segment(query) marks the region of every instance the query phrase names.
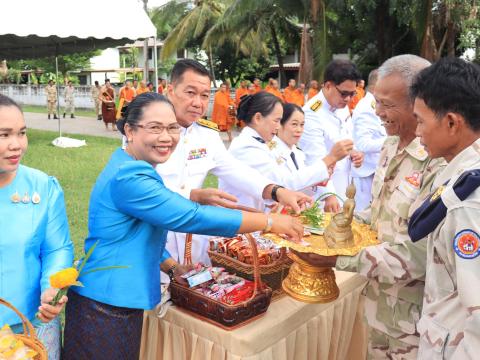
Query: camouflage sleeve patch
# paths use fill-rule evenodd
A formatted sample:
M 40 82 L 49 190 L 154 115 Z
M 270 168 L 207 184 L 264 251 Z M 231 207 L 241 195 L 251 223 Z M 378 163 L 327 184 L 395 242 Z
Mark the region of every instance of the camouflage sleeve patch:
M 196 121 L 198 122 L 197 123 L 202 126 L 216 131 L 219 131 L 218 125 L 215 122 L 204 119 L 200 119 Z

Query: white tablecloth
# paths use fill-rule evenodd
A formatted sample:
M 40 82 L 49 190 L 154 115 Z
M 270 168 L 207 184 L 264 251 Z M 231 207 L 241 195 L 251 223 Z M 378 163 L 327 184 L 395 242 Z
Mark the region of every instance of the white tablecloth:
M 226 331 L 216 326 L 191 316 L 190 314 L 176 307 L 170 307 L 164 318 L 158 318 L 153 310 L 145 313 L 142 337 L 141 360 L 282 360 L 365 359 L 367 338 L 365 326 L 363 322 L 363 305 L 360 294 L 366 282 L 360 275 L 343 272 L 336 272 L 337 283 L 340 289 L 340 296 L 336 301 L 325 304 L 306 304 L 286 296 L 272 302 L 266 314 L 258 320 L 232 331 Z

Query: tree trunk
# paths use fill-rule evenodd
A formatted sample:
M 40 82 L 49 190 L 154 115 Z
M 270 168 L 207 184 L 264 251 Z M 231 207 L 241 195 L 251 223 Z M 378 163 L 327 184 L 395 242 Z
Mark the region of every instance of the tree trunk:
M 307 82 L 312 79 L 312 63 L 313 65 L 312 48 L 311 39 L 305 18 L 302 32 L 301 45 L 300 62 L 299 77 L 298 81 L 307 85 Z
M 209 50 L 207 55 L 210 69 L 211 76 L 212 82 L 213 80 L 214 87 L 216 87 L 216 82 L 214 68 L 213 63 L 212 50 L 210 46 L 209 49 Z
M 277 59 L 279 67 L 280 79 L 280 87 L 281 87 L 285 86 L 286 82 L 286 76 L 284 67 L 283 58 L 281 52 L 279 41 L 277 36 L 275 28 L 273 24 L 271 24 L 270 27 L 272 38 L 274 45 L 275 52 Z
M 377 41 L 378 63 L 381 64 L 387 59 L 386 47 L 385 38 L 385 22 L 388 16 L 388 0 L 381 0 L 375 10 L 376 23 L 377 33 L 376 39 Z
M 426 18 L 425 29 L 424 33 L 420 52 L 420 56 L 428 60 L 433 61 L 437 60 L 437 50 L 434 38 L 433 31 L 433 23 L 432 4 L 432 0 L 426 0 Z

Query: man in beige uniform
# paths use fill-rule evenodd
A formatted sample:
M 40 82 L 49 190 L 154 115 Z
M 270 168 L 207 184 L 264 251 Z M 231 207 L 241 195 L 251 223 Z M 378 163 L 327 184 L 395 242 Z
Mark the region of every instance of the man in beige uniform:
M 415 98 L 414 110 L 418 121 L 417 133 L 432 158 L 444 157 L 448 163 L 447 167 L 438 175 L 434 182 L 431 195 L 412 216 L 409 226 L 409 234 L 414 242 L 426 237 L 427 247 L 426 280 L 422 315 L 417 327 L 420 334 L 419 359 L 456 359 L 463 360 L 480 358 L 480 173 L 480 66 L 454 58 L 443 58 L 430 68 L 422 71 L 412 86 L 412 94 Z
M 54 115 L 54 119 L 58 119 L 56 112 L 57 112 L 56 105 L 57 107 L 57 90 L 53 80 L 49 80 L 47 85 L 45 89 L 45 91 L 47 98 L 47 103 L 48 119 L 50 119 L 50 115 L 52 114 Z
M 102 120 L 101 109 L 101 102 L 99 98 L 101 88 L 98 81 L 95 81 L 94 86 L 92 86 L 91 91 L 91 97 L 95 105 L 95 112 L 97 115 L 97 120 Z
M 409 217 L 429 193 L 434 177 L 444 160 L 430 160 L 415 134 L 416 120 L 413 114 L 413 105 L 409 95 L 409 88 L 415 75 L 431 63 L 415 55 L 399 55 L 388 60 L 378 69 L 379 77 L 374 93 L 376 100 L 376 114 L 381 118 L 388 136 L 381 151 L 380 160 L 373 179 L 371 207 L 356 215 L 357 220 L 371 224 L 372 229 L 378 232 L 379 245 L 365 248 L 357 256 L 321 257 L 309 256 L 311 262 L 331 266 L 336 266 L 337 270 L 356 272 L 368 278 L 369 282 L 363 292 L 365 301 L 365 315 L 369 328 L 368 358 L 373 359 L 416 359 L 419 339 L 415 324 L 420 318 L 424 284 L 423 280 L 426 257 L 425 242 L 414 244 L 410 241 L 407 231 Z

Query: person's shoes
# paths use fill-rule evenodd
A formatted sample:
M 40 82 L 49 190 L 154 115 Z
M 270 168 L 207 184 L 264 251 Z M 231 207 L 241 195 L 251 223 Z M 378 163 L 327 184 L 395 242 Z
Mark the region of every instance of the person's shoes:
M 102 120 L 102 116 L 100 115 L 98 115 L 97 118 L 97 120 L 101 121 Z
M 54 119 L 59 119 L 59 116 L 58 118 L 56 114 L 54 114 Z
M 66 113 L 63 113 L 63 118 L 67 117 L 66 116 Z
M 71 114 L 71 118 L 74 119 L 75 118 L 74 114 Z
M 48 118 L 50 121 L 51 117 L 50 114 L 48 114 Z

